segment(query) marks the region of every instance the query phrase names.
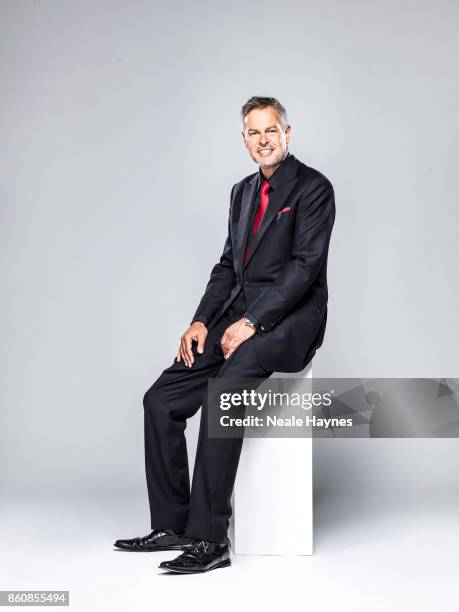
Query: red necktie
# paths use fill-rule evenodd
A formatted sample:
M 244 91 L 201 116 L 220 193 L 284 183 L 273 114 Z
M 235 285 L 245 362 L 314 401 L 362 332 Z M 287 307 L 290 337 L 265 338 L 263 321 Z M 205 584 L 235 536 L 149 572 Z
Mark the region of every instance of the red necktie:
M 253 235 L 256 235 L 258 229 L 265 212 L 268 206 L 269 200 L 269 196 L 268 194 L 270 186 L 269 182 L 265 179 L 262 184 L 261 189 L 260 203 L 257 211 L 254 223 L 253 230 Z
M 269 182 L 265 179 L 262 184 L 261 189 L 260 202 L 256 214 L 253 227 L 253 235 L 255 236 L 259 228 L 260 224 L 268 206 L 269 200 L 269 193 L 270 186 Z M 248 258 L 249 253 L 247 247 L 244 256 L 244 265 Z

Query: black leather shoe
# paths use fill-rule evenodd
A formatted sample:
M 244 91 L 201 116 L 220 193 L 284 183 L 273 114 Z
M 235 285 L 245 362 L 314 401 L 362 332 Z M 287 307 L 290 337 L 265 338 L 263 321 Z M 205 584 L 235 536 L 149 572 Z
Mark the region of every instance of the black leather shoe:
M 201 540 L 194 540 L 191 546 L 174 560 L 162 562 L 159 566 L 160 569 L 180 573 L 200 573 L 223 567 L 231 566 L 230 551 L 230 542 L 228 538 L 222 544 Z
M 180 550 L 185 550 L 193 544 L 191 539 L 180 534 L 171 529 L 154 529 L 149 535 L 142 537 L 138 537 L 130 539 L 118 540 L 113 545 L 121 550 L 136 551 L 151 551 Z

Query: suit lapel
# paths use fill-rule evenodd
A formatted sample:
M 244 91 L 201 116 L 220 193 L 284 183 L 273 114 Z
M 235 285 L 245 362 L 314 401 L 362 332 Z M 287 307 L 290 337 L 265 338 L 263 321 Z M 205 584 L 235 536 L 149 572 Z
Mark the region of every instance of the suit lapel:
M 257 189 L 257 174 L 253 178 L 245 183 L 243 192 L 240 215 L 238 224 L 237 237 L 237 266 L 240 271 L 242 277 L 243 265 L 243 257 L 247 241 L 250 224 L 250 216 Z
M 287 165 L 285 169 L 284 179 L 270 194 L 268 207 L 265 213 L 252 245 L 252 249 L 246 263 L 250 261 L 254 254 L 258 246 L 265 235 L 270 225 L 276 217 L 278 212 L 284 205 L 286 201 L 297 182 L 296 174 L 299 166 L 299 162 L 291 153 L 286 161 Z M 237 268 L 242 279 L 244 271 L 243 258 L 250 228 L 251 213 L 253 209 L 254 202 L 258 187 L 260 174 L 258 172 L 245 183 L 242 197 L 241 208 L 237 231 Z
M 253 242 L 251 251 L 247 260 L 246 265 L 249 263 L 270 225 L 277 216 L 278 211 L 282 209 L 287 199 L 294 187 L 298 179 L 294 177 L 287 180 L 281 184 L 270 194 L 268 207 L 264 215 Z

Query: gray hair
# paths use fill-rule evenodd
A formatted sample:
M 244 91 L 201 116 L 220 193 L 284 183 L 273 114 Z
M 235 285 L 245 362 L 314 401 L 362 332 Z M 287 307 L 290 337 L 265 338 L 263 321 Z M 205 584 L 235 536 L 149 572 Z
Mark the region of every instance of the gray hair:
M 245 119 L 249 112 L 255 109 L 262 109 L 270 106 L 276 109 L 279 115 L 282 128 L 285 130 L 288 125 L 288 121 L 286 109 L 284 107 L 275 97 L 253 96 L 245 103 L 241 109 L 241 121 L 244 128 Z

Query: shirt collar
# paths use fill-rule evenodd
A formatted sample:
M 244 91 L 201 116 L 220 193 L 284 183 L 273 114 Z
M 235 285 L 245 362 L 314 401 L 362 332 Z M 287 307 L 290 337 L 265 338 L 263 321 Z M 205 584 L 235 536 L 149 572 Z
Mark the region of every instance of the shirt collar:
M 287 153 L 287 155 L 273 174 L 269 179 L 266 179 L 262 173 L 261 169 L 259 169 L 258 186 L 259 188 L 265 179 L 266 180 L 269 182 L 271 189 L 276 189 L 282 181 L 285 176 L 285 171 L 288 164 L 287 160 L 291 157 L 291 153 Z

